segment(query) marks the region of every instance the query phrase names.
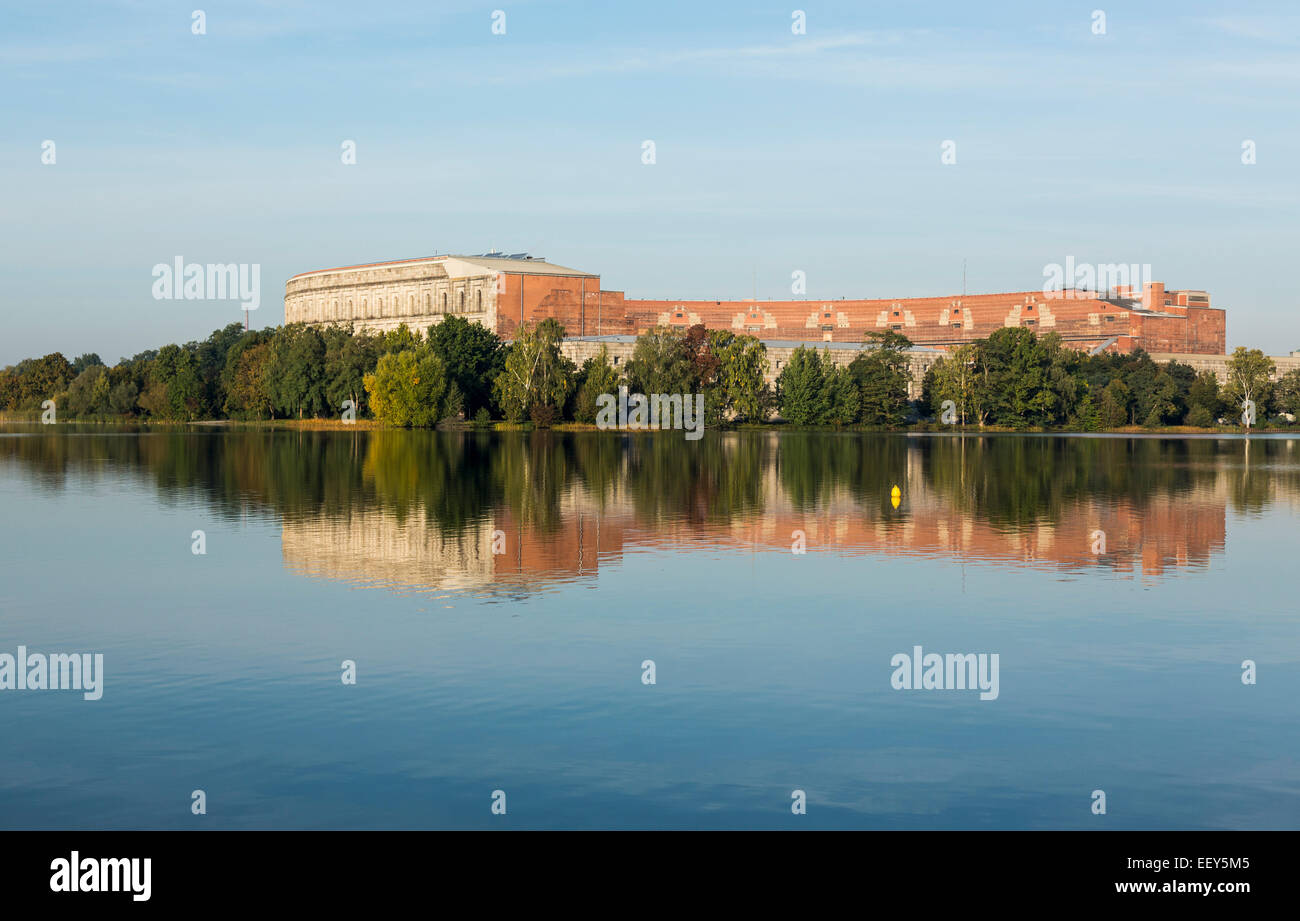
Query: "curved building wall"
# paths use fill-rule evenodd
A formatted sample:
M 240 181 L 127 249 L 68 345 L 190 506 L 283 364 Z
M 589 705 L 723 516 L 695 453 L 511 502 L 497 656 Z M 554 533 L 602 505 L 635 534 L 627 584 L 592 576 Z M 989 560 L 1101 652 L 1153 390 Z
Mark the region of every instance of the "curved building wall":
M 324 270 L 296 275 L 286 283 L 285 323 L 305 322 L 314 324 L 353 323 L 358 328 L 385 333 L 404 323 L 413 330 L 423 330 L 448 315 L 457 315 L 496 329 L 497 271 L 444 259 L 433 259 Z

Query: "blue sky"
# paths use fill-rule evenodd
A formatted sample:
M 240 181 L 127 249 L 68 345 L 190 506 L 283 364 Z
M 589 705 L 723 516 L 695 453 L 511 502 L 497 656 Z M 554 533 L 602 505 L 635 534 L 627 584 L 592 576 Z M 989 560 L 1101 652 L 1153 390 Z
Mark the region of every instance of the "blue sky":
M 260 263 L 263 299 L 253 325 L 281 323 L 284 279 L 308 269 L 445 252 L 525 251 L 602 275 L 602 286 L 644 297 L 789 297 L 792 271 L 805 271 L 810 298 L 919 296 L 960 293 L 964 258 L 969 292 L 1039 289 L 1047 263 L 1145 263 L 1170 287 L 1205 288 L 1228 312 L 1228 341 L 1282 354 L 1300 346 L 1294 261 L 1300 193 L 1300 10 L 1292 4 L 965 2 L 730 4 L 451 3 L 125 2 L 19 4 L 6 0 L 0 13 L 0 283 L 5 309 L 0 365 L 52 351 L 100 353 L 106 361 L 169 342 L 196 339 L 243 315 L 236 302 L 154 300 L 152 266 L 173 261 Z M 207 34 L 191 34 L 191 10 L 205 10 Z M 791 34 L 792 10 L 806 11 L 806 35 Z M 341 163 L 343 141 L 356 141 L 357 164 Z M 941 164 L 943 141 L 956 141 L 957 163 Z M 1093 9 L 1106 11 L 1106 35 L 1093 35 Z M 1241 163 L 1245 139 L 1256 142 L 1257 163 Z M 55 141 L 56 163 L 41 163 L 43 140 Z M 655 141 L 656 163 L 642 164 L 642 141 Z M 506 34 L 491 34 L 495 9 L 505 11 Z

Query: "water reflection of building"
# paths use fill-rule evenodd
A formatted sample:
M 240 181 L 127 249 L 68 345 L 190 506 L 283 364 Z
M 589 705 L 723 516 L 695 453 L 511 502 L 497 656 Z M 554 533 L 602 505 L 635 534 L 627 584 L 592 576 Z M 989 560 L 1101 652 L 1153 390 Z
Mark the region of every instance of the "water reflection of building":
M 1228 483 L 1222 474 L 1191 490 L 1174 494 L 1156 493 L 1140 504 L 1095 495 L 1066 502 L 1049 515 L 1017 522 L 1001 520 L 958 506 L 928 485 L 915 464 L 900 479 L 904 499 L 897 510 L 890 507 L 886 492 L 873 504 L 840 487 L 804 509 L 796 506 L 771 469 L 761 476 L 759 510 L 720 519 L 693 520 L 676 510 L 647 510 L 619 486 L 599 504 L 581 486 L 570 487 L 544 516 L 516 514 L 506 508 L 455 533 L 444 532 L 418 511 L 402 517 L 378 507 L 340 517 L 285 520 L 282 546 L 286 567 L 299 574 L 408 591 L 539 591 L 554 583 L 594 577 L 601 566 L 637 550 L 709 546 L 721 550 L 790 551 L 798 532 L 804 532 L 807 553 L 906 555 L 1082 571 L 1091 567 L 1155 577 L 1182 568 L 1206 566 L 1225 546 Z M 1096 532 L 1104 532 L 1104 552 Z
M 490 547 L 491 527 L 485 523 L 473 525 L 459 535 L 446 534 L 427 524 L 423 515 L 417 512 L 400 517 L 388 510 L 373 508 L 336 516 L 294 517 L 282 523 L 282 552 L 286 569 L 300 575 L 401 589 L 473 590 L 493 582 L 494 564 Z

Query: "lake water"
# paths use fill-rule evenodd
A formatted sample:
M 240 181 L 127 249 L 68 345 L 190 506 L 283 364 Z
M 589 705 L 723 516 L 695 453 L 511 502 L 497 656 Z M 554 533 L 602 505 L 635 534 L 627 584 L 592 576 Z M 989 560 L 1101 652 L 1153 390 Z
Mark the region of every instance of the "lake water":
M 699 442 L 661 435 L 106 429 L 9 425 L 0 430 L 0 653 L 103 653 L 102 699 L 71 690 L 0 690 L 0 828 L 1295 828 L 1300 826 L 1300 619 L 1296 612 L 1300 445 L 1296 438 L 909 437 L 904 435 L 709 433 Z M 998 654 L 997 697 L 976 690 L 894 689 L 895 655 Z M 207 815 L 192 814 L 192 791 L 205 791 Z M 807 814 L 792 813 L 794 790 L 805 791 Z M 1094 790 L 1105 791 L 1106 814 L 1093 814 Z M 343 683 L 343 660 L 355 662 L 356 684 Z M 1255 662 L 1256 684 L 1243 683 L 1243 661 Z M 505 792 L 506 814 L 493 814 L 494 791 Z

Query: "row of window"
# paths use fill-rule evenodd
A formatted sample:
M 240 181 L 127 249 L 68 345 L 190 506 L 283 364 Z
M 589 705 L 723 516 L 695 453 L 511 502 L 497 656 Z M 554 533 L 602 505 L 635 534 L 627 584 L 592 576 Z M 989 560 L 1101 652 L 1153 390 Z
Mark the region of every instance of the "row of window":
M 366 297 L 359 298 L 359 311 L 354 310 L 354 298 L 345 298 L 343 313 L 339 312 L 340 300 L 332 299 L 327 312 L 325 299 L 319 298 L 313 303 L 309 298 L 304 302 L 301 319 L 309 321 L 323 321 L 391 317 L 417 314 L 417 294 L 408 294 L 405 314 L 401 312 L 401 296 L 376 296 L 371 305 Z M 466 291 L 460 291 L 451 303 L 451 310 L 462 313 L 467 311 Z M 423 314 L 433 313 L 434 301 L 431 293 L 426 292 L 423 297 Z M 483 312 L 483 291 L 474 291 L 473 308 L 475 312 Z M 440 313 L 449 313 L 449 294 L 443 291 L 440 295 Z

